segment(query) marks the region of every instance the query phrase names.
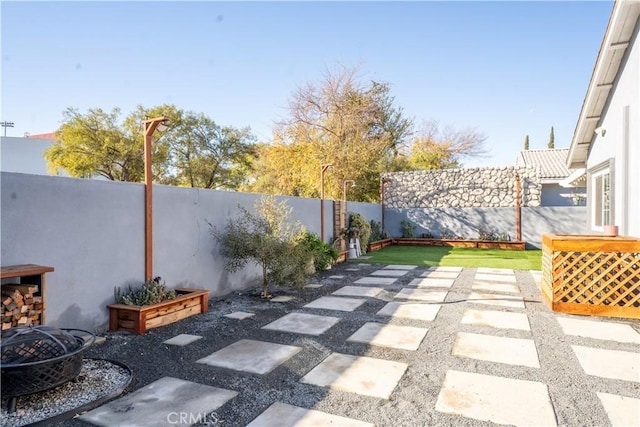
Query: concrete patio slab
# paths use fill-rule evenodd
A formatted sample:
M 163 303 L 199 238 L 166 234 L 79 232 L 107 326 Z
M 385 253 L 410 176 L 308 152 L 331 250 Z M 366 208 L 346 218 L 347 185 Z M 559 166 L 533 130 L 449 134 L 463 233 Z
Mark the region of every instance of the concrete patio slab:
M 549 397 L 547 386 L 543 383 L 473 373 L 449 370 L 446 374 L 445 379 L 437 400 L 435 408 L 437 411 L 505 425 L 528 426 L 556 426 L 557 422 L 552 404 Z
M 247 427 L 321 427 L 325 426 L 348 427 L 374 427 L 374 425 L 369 423 L 356 420 L 315 410 L 298 407 L 279 402 L 276 402 L 260 415 L 247 425 Z
M 496 292 L 508 293 L 519 294 L 520 290 L 516 284 L 496 283 L 492 281 L 486 281 L 482 280 L 480 281 L 475 281 L 472 285 L 473 290 L 485 291 Z
M 409 271 L 405 270 L 381 269 L 383 270 L 377 270 L 371 273 L 370 272 L 370 276 L 377 276 L 396 277 L 401 277 L 407 274 L 408 272 Z
M 302 313 L 290 313 L 261 328 L 262 329 L 311 335 L 318 336 L 325 332 L 341 320 L 336 317 L 324 316 Z
M 346 341 L 363 343 L 374 346 L 384 347 L 414 351 L 418 349 L 428 330 L 424 328 L 406 326 L 388 325 L 372 322 L 367 322 L 351 336 Z
M 356 271 L 360 271 L 360 268 L 346 268 L 345 271 L 356 272 Z
M 491 281 L 497 283 L 516 283 L 516 278 L 514 275 L 498 274 L 480 273 L 476 273 L 474 279 L 479 280 Z
M 442 305 L 434 304 L 428 304 L 404 302 L 389 302 L 380 310 L 376 314 L 378 315 L 404 318 L 427 321 L 433 321 L 436 317 Z
M 187 334 L 180 334 L 172 338 L 163 342 L 164 344 L 180 346 L 184 346 L 192 343 L 202 338 L 202 336 Z
M 394 299 L 405 299 L 425 301 L 436 302 L 443 302 L 447 295 L 447 291 L 435 291 L 423 289 L 404 288 L 394 296 Z
M 163 377 L 131 393 L 88 412 L 78 417 L 81 420 L 99 426 L 147 426 L 151 427 L 169 425 L 179 422 L 179 413 L 206 415 L 214 411 L 236 396 L 237 392 L 204 385 L 171 377 Z
M 640 426 L 640 399 L 624 396 L 598 392 L 596 393 L 602 404 L 613 427 L 619 427 Z
M 458 272 L 458 273 L 463 271 L 463 267 L 447 266 L 432 266 L 427 268 L 427 270 L 432 271 L 456 272 Z
M 374 277 L 364 277 L 353 282 L 354 284 L 377 285 L 390 285 L 396 282 L 397 280 L 396 278 Z
M 415 286 L 423 288 L 430 287 L 450 288 L 455 281 L 455 279 L 439 278 L 416 278 L 411 281 L 408 285 Z
M 513 329 L 526 331 L 530 331 L 530 326 L 527 315 L 523 313 L 516 313 L 466 308 L 461 323 L 505 329 Z
M 343 279 L 346 277 L 343 275 L 333 275 L 328 277 L 329 279 L 340 280 L 338 279 Z
M 493 336 L 489 335 L 458 332 L 452 351 L 453 356 L 466 357 L 474 359 L 536 368 L 540 368 L 538 357 L 534 341 L 529 339 L 525 339 Z
M 299 347 L 245 339 L 236 342 L 210 355 L 196 361 L 198 363 L 206 364 L 211 366 L 258 374 L 265 374 L 270 372 L 296 354 L 302 349 Z
M 409 365 L 404 363 L 361 356 L 356 356 L 337 353 L 333 353 L 303 377 L 300 382 L 362 395 L 388 399 Z
M 242 320 L 255 316 L 255 314 L 241 311 L 237 311 L 239 312 L 235 312 L 225 315 L 224 316 L 224 317 Z
M 284 302 L 288 302 L 294 300 L 294 297 L 290 296 L 278 296 L 271 299 L 269 300 L 272 302 L 279 302 L 277 303 Z
M 626 343 L 640 344 L 640 334 L 633 329 L 630 325 L 618 323 L 579 319 L 568 317 L 556 317 L 561 326 L 565 334 L 570 335 L 603 340 L 609 340 Z
M 511 269 L 491 268 L 483 267 L 479 267 L 476 269 L 476 273 L 489 274 L 511 275 L 513 275 L 515 270 Z
M 455 279 L 459 276 L 459 272 L 447 271 L 427 270 L 420 275 L 420 277 L 436 278 L 447 279 Z
M 320 288 L 324 285 L 320 284 L 308 284 L 303 287 L 312 289 L 319 288 Z
M 491 305 L 506 307 L 517 308 L 525 308 L 524 302 L 522 297 L 511 295 L 492 294 L 486 293 L 474 292 L 469 293 L 468 302 L 473 303 Z
M 345 286 L 332 293 L 332 295 L 341 296 L 348 296 L 371 297 L 375 298 L 384 290 L 381 288 L 372 287 L 354 286 Z
M 419 266 L 415 265 L 388 265 L 384 267 L 384 269 L 399 270 L 412 270 L 417 268 Z
M 346 311 L 348 312 L 353 311 L 363 304 L 367 300 L 361 299 L 347 298 L 339 297 L 325 296 L 312 301 L 304 306 L 306 308 L 312 308 L 332 310 L 342 311 Z
M 611 350 L 572 345 L 574 351 L 583 370 L 589 375 L 626 381 L 640 382 L 640 356 L 638 353 L 616 350 Z

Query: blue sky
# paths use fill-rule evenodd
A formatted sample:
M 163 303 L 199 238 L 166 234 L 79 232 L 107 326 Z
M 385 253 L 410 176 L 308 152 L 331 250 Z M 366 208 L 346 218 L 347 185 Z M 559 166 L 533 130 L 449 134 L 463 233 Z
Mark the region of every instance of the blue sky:
M 273 122 L 286 116 L 287 99 L 300 84 L 319 81 L 325 71 L 338 65 L 359 66 L 362 80 L 387 81 L 398 105 L 419 125 L 426 119 L 461 128 L 474 128 L 485 135 L 490 157 L 465 160 L 465 166 L 511 166 L 526 136 L 530 134 L 531 149 L 546 148 L 551 125 L 555 128 L 556 148 L 568 147 L 609 18 L 613 2 L 131 2 L 2 2 L 0 6 L 2 30 L 1 119 L 16 123 L 7 136 L 53 132 L 61 123 L 63 110 L 71 106 L 79 109 L 120 107 L 125 116 L 138 105 L 149 107 L 165 103 L 207 114 L 220 125 L 249 126 L 260 141 L 270 140 Z

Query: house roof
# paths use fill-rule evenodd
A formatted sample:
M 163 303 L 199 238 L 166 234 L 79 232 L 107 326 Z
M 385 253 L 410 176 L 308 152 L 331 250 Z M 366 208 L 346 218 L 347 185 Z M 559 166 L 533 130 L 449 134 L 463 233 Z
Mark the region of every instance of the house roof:
M 595 65 L 574 133 L 567 159 L 568 168 L 578 168 L 586 166 L 586 162 L 591 145 L 595 137 L 595 130 L 600 124 L 602 115 L 605 109 L 620 70 L 620 66 L 627 51 L 640 15 L 640 2 L 636 0 L 616 0 Z
M 52 133 L 34 134 L 30 134 L 26 136 L 27 138 L 44 139 L 56 139 L 56 133 L 54 132 Z
M 518 152 L 516 159 L 516 166 L 530 166 L 539 170 L 540 178 L 543 183 L 557 182 L 569 176 L 572 171 L 566 166 L 566 160 L 569 149 L 563 149 L 526 150 Z

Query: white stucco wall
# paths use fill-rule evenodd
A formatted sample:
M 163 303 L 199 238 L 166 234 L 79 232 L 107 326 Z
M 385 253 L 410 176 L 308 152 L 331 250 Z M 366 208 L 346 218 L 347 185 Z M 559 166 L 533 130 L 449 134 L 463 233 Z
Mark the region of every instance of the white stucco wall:
M 614 215 L 613 222 L 620 227 L 620 233 L 626 235 L 640 237 L 640 43 L 638 34 L 639 24 L 636 24 L 636 30 L 627 55 L 626 61 L 623 61 L 618 79 L 613 89 L 609 103 L 603 114 L 600 124 L 607 131 L 604 136 L 596 135 L 587 162 L 587 170 L 607 161 L 610 157 L 614 159 Z M 625 106 L 628 108 L 628 145 L 625 149 L 624 138 Z M 587 209 L 593 209 L 590 204 Z

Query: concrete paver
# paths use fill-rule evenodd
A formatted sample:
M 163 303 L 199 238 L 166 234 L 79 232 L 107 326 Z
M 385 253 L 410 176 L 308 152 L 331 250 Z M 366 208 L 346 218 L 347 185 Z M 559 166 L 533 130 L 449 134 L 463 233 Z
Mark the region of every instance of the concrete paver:
M 255 316 L 255 314 L 241 311 L 237 311 L 239 312 L 234 312 L 223 316 L 226 317 L 241 320 L 242 320 Z
M 345 286 L 332 293 L 332 295 L 343 296 L 373 297 L 374 298 L 378 296 L 384 290 L 381 288 L 372 287 L 354 286 Z
M 632 352 L 587 347 L 583 346 L 571 345 L 582 367 L 587 374 L 599 377 L 617 379 L 627 381 L 640 382 L 640 354 Z
M 398 270 L 413 270 L 417 268 L 419 266 L 415 265 L 387 265 L 383 268 L 385 269 Z
M 341 320 L 340 318 L 328 316 L 324 316 L 302 313 L 290 313 L 261 328 L 263 329 L 311 335 L 321 335 Z
M 501 293 L 508 293 L 519 294 L 520 290 L 517 285 L 511 284 L 500 283 L 496 283 L 492 281 L 479 281 L 475 280 L 471 288 L 476 291 L 485 291 Z
M 427 333 L 427 329 L 423 328 L 407 326 L 388 325 L 372 322 L 367 322 L 351 336 L 346 341 L 363 343 L 374 346 L 387 347 L 396 349 L 411 350 L 417 350 L 421 343 Z
M 381 309 L 376 313 L 377 315 L 403 318 L 427 321 L 433 321 L 436 317 L 441 307 L 439 304 L 427 304 L 411 302 L 389 302 Z
M 363 395 L 388 399 L 409 365 L 404 363 L 373 358 L 336 353 L 333 353 L 302 378 L 300 382 Z
M 511 269 L 493 268 L 483 267 L 479 267 L 476 269 L 476 273 L 489 274 L 496 274 L 513 275 L 515 270 Z
M 449 279 L 455 279 L 459 276 L 459 272 L 447 271 L 428 270 L 426 271 L 419 276 L 421 277 L 438 278 Z
M 458 332 L 456 340 L 452 352 L 453 355 L 461 357 L 468 357 L 473 359 L 537 368 L 541 367 L 540 366 L 534 341 L 529 339 L 502 337 L 481 334 Z
M 601 402 L 613 427 L 621 427 L 640 426 L 640 399 L 630 397 L 598 392 L 597 395 Z
M 556 317 L 561 326 L 565 334 L 603 340 L 610 340 L 628 343 L 640 344 L 640 334 L 633 329 L 630 325 L 610 322 L 589 320 L 566 317 Z
M 456 279 L 446 278 L 437 278 L 427 277 L 425 278 L 417 278 L 412 280 L 409 284 L 410 286 L 414 286 L 422 288 L 431 287 L 450 288 L 454 283 Z
M 364 304 L 365 300 L 363 299 L 356 299 L 352 298 L 340 297 L 324 296 L 313 301 L 309 303 L 304 306 L 306 308 L 312 308 L 332 310 L 343 311 L 353 311 L 363 304 Z
M 315 410 L 298 407 L 279 402 L 275 402 L 265 411 L 259 416 L 246 426 L 249 427 L 321 427 L 325 426 L 348 427 L 374 427 L 373 424 L 352 419 Z
M 192 343 L 202 338 L 202 336 L 187 334 L 180 334 L 172 338 L 163 342 L 164 344 L 180 346 L 184 346 Z
M 210 355 L 196 361 L 198 363 L 206 364 L 211 366 L 258 374 L 265 374 L 270 372 L 278 366 L 297 354 L 302 349 L 299 347 L 252 340 L 248 340 L 244 339 L 236 342 Z
M 227 390 L 169 377 L 164 377 L 140 389 L 79 416 L 79 419 L 98 426 L 156 426 L 177 424 L 180 420 L 180 414 L 199 414 L 201 418 L 214 411 L 238 394 L 236 391 Z
M 277 296 L 269 300 L 272 302 L 279 302 L 277 303 L 284 302 L 288 302 L 294 300 L 294 297 L 284 295 L 286 296 Z
M 397 280 L 396 278 L 382 277 L 363 277 L 353 282 L 354 284 L 377 285 L 390 285 L 394 284 Z
M 426 270 L 431 271 L 440 271 L 457 272 L 459 273 L 463 271 L 464 267 L 450 266 L 431 266 L 426 269 Z
M 518 296 L 510 295 L 491 294 L 487 293 L 475 292 L 471 292 L 469 295 L 468 300 L 470 303 L 481 304 L 493 305 L 498 306 L 516 308 L 525 308 L 523 298 Z
M 404 288 L 394 296 L 394 299 L 405 299 L 426 301 L 439 302 L 443 302 L 447 295 L 447 291 L 435 291 L 424 289 Z
M 385 269 L 381 269 L 370 273 L 370 276 L 374 276 L 395 277 L 400 277 L 404 276 L 409 272 L 405 270 Z
M 551 403 L 546 385 L 538 382 L 528 381 L 460 371 L 450 370 L 446 374 L 435 408 L 438 411 L 500 424 L 523 426 L 555 426 L 557 423 L 553 407 Z
M 498 283 L 516 283 L 516 278 L 514 275 L 502 274 L 480 273 L 476 273 L 475 278 L 477 280 L 483 280 L 490 281 Z
M 462 324 L 468 324 L 493 327 L 493 328 L 514 329 L 526 331 L 530 330 L 529 320 L 525 313 L 517 313 L 466 308 L 461 321 Z

